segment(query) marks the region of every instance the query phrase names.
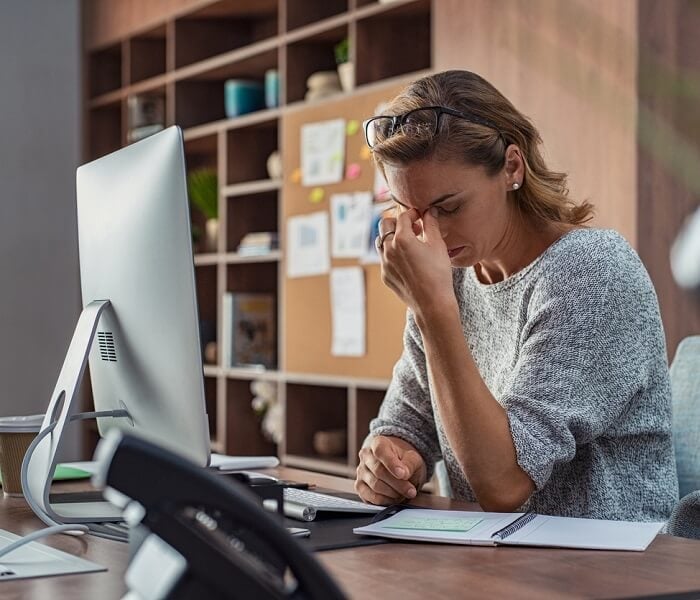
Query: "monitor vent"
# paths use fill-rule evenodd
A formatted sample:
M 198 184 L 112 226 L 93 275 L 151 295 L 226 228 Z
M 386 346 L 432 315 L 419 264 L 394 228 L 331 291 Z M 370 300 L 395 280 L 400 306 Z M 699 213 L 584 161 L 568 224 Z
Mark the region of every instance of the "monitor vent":
M 113 362 L 117 362 L 116 351 L 112 332 L 97 332 L 101 359 L 104 361 Z

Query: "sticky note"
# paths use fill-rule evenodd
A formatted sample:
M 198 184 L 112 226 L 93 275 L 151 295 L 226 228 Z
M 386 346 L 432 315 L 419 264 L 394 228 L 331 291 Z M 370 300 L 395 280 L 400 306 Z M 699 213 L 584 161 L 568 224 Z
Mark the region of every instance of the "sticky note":
M 466 532 L 473 528 L 483 520 L 479 518 L 407 518 L 394 519 L 391 525 L 382 526 L 388 529 L 397 529 L 452 532 Z
M 356 179 L 360 176 L 361 172 L 361 166 L 357 163 L 352 163 L 347 165 L 346 172 L 346 179 Z
M 313 203 L 318 203 L 322 201 L 324 197 L 325 193 L 323 188 L 317 187 L 312 189 L 309 196 L 309 200 Z
M 301 180 L 301 169 L 298 167 L 292 171 L 291 176 L 291 181 L 294 183 L 299 183 Z
M 349 136 L 354 135 L 359 131 L 360 127 L 359 121 L 352 119 L 347 122 L 346 127 L 346 134 Z
M 371 157 L 371 151 L 369 147 L 365 145 L 361 148 L 360 155 L 363 160 L 369 160 Z

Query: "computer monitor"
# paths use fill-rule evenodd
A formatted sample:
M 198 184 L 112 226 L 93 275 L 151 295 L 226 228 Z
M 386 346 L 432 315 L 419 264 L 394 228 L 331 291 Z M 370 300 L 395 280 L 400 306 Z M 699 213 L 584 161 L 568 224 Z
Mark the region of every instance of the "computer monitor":
M 183 145 L 181 130 L 176 126 L 77 168 L 77 206 L 80 270 L 84 307 L 42 427 L 55 427 L 36 447 L 28 464 L 28 487 L 40 506 L 55 521 L 74 522 L 113 520 L 118 514 L 105 503 L 50 504 L 48 492 L 64 428 L 78 408 L 76 397 L 88 353 L 95 411 L 122 411 L 125 416 L 97 418 L 100 434 L 113 427 L 139 435 L 203 466 L 209 463 L 210 442 L 205 400 Z

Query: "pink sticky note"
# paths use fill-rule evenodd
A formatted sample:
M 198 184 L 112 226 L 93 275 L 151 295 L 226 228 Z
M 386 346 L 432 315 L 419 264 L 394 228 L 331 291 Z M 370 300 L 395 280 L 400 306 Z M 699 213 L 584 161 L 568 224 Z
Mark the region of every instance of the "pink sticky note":
M 361 166 L 357 163 L 352 163 L 347 166 L 346 171 L 346 179 L 355 179 L 359 177 L 361 173 Z

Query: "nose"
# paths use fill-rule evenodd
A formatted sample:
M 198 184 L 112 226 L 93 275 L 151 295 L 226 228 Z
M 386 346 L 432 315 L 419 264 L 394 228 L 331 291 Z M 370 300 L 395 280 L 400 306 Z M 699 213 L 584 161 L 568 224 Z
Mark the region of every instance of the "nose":
M 434 218 L 436 218 L 440 232 L 442 238 L 445 239 L 448 234 L 447 227 L 441 220 L 439 214 Z M 420 216 L 421 228 L 423 228 L 424 224 L 424 217 L 426 213 L 430 207 L 429 207 L 424 210 L 419 212 Z

